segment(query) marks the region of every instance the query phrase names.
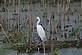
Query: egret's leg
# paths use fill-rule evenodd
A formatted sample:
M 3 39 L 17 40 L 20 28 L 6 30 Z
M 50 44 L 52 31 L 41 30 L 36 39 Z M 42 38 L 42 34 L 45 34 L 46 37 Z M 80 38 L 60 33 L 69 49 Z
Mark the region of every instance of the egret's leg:
M 44 54 L 45 55 L 45 44 L 43 42 L 43 46 Z
M 38 49 L 38 55 L 40 55 L 39 52 L 40 54 L 39 50 L 39 46 Z

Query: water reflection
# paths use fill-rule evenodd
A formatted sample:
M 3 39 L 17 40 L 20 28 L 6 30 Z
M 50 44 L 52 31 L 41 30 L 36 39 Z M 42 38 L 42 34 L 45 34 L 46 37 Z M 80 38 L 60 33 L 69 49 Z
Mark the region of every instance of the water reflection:
M 57 52 L 58 55 L 82 55 L 82 48 L 65 48 L 61 49 L 58 49 Z

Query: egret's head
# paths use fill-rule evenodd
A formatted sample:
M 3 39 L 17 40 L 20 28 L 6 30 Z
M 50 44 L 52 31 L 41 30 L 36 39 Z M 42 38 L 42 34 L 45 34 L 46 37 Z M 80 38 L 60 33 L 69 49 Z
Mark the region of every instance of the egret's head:
M 39 17 L 35 17 L 37 18 L 37 26 L 40 22 L 40 18 Z
M 36 16 L 37 20 L 41 20 L 39 19 L 41 18 L 37 17 Z

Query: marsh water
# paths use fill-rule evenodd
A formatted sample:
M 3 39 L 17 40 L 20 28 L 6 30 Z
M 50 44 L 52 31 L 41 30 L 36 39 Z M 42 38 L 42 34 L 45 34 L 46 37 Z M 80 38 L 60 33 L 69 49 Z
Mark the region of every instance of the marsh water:
M 61 49 L 57 49 L 56 51 L 57 55 L 82 55 L 82 48 L 65 48 Z M 17 53 L 17 51 L 13 50 L 6 49 L 0 48 L 0 55 L 43 55 L 43 53 L 38 52 L 40 51 L 36 51 L 33 53 Z M 46 53 L 46 55 L 49 55 L 51 53 Z

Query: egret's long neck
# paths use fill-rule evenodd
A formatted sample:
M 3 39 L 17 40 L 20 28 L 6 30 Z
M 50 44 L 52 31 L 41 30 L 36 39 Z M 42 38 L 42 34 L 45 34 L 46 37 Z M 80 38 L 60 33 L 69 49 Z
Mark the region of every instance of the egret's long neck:
M 40 22 L 40 19 L 38 19 L 37 24 L 37 26 Z

